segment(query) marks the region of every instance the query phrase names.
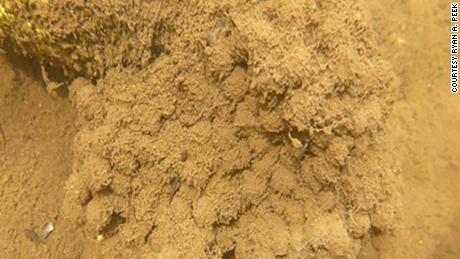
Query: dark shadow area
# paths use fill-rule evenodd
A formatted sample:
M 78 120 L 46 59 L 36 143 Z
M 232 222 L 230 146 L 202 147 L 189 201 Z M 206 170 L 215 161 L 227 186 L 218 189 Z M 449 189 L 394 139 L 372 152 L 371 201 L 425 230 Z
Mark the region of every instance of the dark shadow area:
M 1 46 L 3 50 L 5 50 L 7 59 L 16 69 L 22 71 L 31 77 L 35 80 L 41 82 L 42 87 L 46 90 L 46 85 L 45 81 L 43 77 L 40 61 L 36 58 L 29 58 L 17 53 L 11 46 L 11 44 L 5 44 L 5 46 Z M 51 82 L 62 85 L 58 88 L 53 91 L 57 96 L 63 98 L 67 98 L 69 93 L 68 87 L 72 81 L 72 79 L 66 77 L 62 69 L 54 67 L 48 66 L 44 66 L 48 78 Z M 19 77 L 18 80 L 22 80 Z
M 234 248 L 232 249 L 227 251 L 222 255 L 222 259 L 235 259 L 235 250 Z

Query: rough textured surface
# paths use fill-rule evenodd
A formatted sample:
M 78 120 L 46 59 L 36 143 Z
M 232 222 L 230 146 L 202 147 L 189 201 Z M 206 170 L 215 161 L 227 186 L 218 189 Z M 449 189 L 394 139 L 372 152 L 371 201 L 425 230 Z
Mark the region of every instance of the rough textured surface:
M 155 34 L 161 28 L 154 18 L 158 18 L 161 7 L 161 1 L 94 1 L 72 0 L 0 0 L 0 41 L 12 46 L 16 52 L 23 54 L 28 57 L 37 58 L 43 64 L 61 68 L 69 78 L 79 74 L 93 78 L 104 76 L 107 69 L 113 67 L 134 66 L 138 67 L 149 63 L 158 53 Z
M 396 166 L 384 158 L 373 144 L 396 93 L 398 82 L 378 53 L 373 42 L 373 36 L 358 6 L 347 1 L 297 1 L 254 3 L 239 3 L 197 3 L 192 6 L 163 4 L 162 14 L 169 29 L 164 32 L 163 53 L 150 65 L 139 71 L 131 69 L 112 70 L 94 86 L 82 79 L 76 80 L 70 88 L 70 98 L 78 110 L 80 127 L 74 145 L 74 171 L 68 182 L 63 211 L 68 218 L 84 225 L 90 238 L 105 237 L 101 253 L 107 256 L 135 256 L 146 254 L 156 257 L 219 257 L 234 250 L 236 257 L 314 256 L 353 257 L 359 253 L 362 241 L 369 237 L 370 231 L 386 231 L 392 228 L 397 199 L 396 186 Z M 183 152 L 188 152 L 187 160 L 180 158 Z
M 161 22 L 157 40 L 158 52 L 146 63 L 136 67 L 103 64 L 105 77 L 93 85 L 86 79 L 76 79 L 70 87 L 69 98 L 76 110 L 74 117 L 62 87 L 48 95 L 33 73 L 23 71 L 27 66 L 1 59 L 0 106 L 8 108 L 0 110 L 0 162 L 2 204 L 0 208 L 0 253 L 3 257 L 64 258 L 352 258 L 450 258 L 460 254 L 455 244 L 458 212 L 455 177 L 460 166 L 454 156 L 458 144 L 453 126 L 460 123 L 454 116 L 459 103 L 440 93 L 442 83 L 438 76 L 444 54 L 430 56 L 430 63 L 408 50 L 436 49 L 443 34 L 434 13 L 446 7 L 422 0 L 424 9 L 412 2 L 365 3 L 374 18 L 369 24 L 367 9 L 345 1 L 189 2 L 162 1 L 160 13 L 153 11 L 161 2 L 152 2 L 151 23 Z M 378 52 L 381 47 L 404 83 L 406 95 L 388 122 L 384 123 L 400 88 L 398 81 Z M 31 229 L 39 234 L 43 225 L 50 221 L 55 224 L 55 231 L 42 243 L 30 239 Z M 409 25 L 429 20 L 431 40 L 419 41 L 421 35 Z

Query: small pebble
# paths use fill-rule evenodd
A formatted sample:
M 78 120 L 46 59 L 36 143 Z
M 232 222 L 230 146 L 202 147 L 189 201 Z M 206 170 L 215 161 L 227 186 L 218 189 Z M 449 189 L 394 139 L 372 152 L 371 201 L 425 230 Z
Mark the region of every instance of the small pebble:
M 97 242 L 99 242 L 104 240 L 104 235 L 100 234 L 98 235 L 97 236 L 97 240 L 96 238 Z
M 182 151 L 181 154 L 181 161 L 184 162 L 188 159 L 188 153 L 185 149 L 185 151 Z
M 25 232 L 26 237 L 33 242 L 37 244 L 41 244 L 44 243 L 43 239 L 32 229 L 26 229 Z
M 42 239 L 46 239 L 54 229 L 54 227 L 53 223 L 50 222 L 46 224 L 43 229 L 42 235 Z

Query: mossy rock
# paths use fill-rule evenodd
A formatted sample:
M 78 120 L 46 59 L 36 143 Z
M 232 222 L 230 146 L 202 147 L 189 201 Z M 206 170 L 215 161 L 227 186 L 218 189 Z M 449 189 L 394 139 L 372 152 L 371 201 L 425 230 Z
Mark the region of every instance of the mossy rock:
M 152 2 L 132 1 L 111 1 L 57 0 L 0 0 L 0 44 L 11 46 L 15 51 L 31 58 L 37 58 L 43 64 L 62 68 L 67 76 L 82 75 L 91 78 L 97 78 L 103 75 L 108 68 L 119 66 L 141 66 L 148 62 L 155 56 L 154 41 L 161 5 L 159 1 Z

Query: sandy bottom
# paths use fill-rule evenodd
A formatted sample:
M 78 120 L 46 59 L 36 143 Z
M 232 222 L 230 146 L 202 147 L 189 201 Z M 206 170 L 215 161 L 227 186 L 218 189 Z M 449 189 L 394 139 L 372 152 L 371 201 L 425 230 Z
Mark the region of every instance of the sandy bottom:
M 369 240 L 362 243 L 364 247 L 358 255 L 362 258 L 460 258 L 460 204 L 458 200 L 460 193 L 460 162 L 458 153 L 460 149 L 460 139 L 457 132 L 460 127 L 460 104 L 458 97 L 450 94 L 448 73 L 449 45 L 448 1 L 368 1 L 369 13 L 375 20 L 374 29 L 377 33 L 377 40 L 386 58 L 402 81 L 403 95 L 395 104 L 393 112 L 385 125 L 386 136 L 378 142 L 383 146 L 389 143 L 387 148 L 400 164 L 400 199 L 393 229 L 372 234 Z M 107 242 L 102 248 L 95 234 L 82 225 L 64 220 L 61 209 L 66 192 L 65 187 L 74 167 L 72 144 L 77 133 L 77 112 L 71 104 L 65 91 L 50 95 L 43 84 L 39 72 L 27 62 L 16 56 L 0 55 L 0 163 L 0 193 L 2 202 L 0 206 L 0 254 L 2 258 L 97 258 L 118 244 Z M 38 233 L 47 222 L 53 222 L 54 230 L 46 239 L 46 245 L 27 234 L 29 229 Z M 134 243 L 130 249 L 141 249 L 135 255 L 142 255 L 142 246 L 147 240 L 137 243 L 135 232 L 132 237 Z M 120 216 L 103 227 L 125 223 L 126 216 Z M 232 253 L 226 253 L 225 258 L 232 258 Z M 181 154 L 182 161 L 189 155 Z M 154 231 L 153 235 L 162 236 Z

